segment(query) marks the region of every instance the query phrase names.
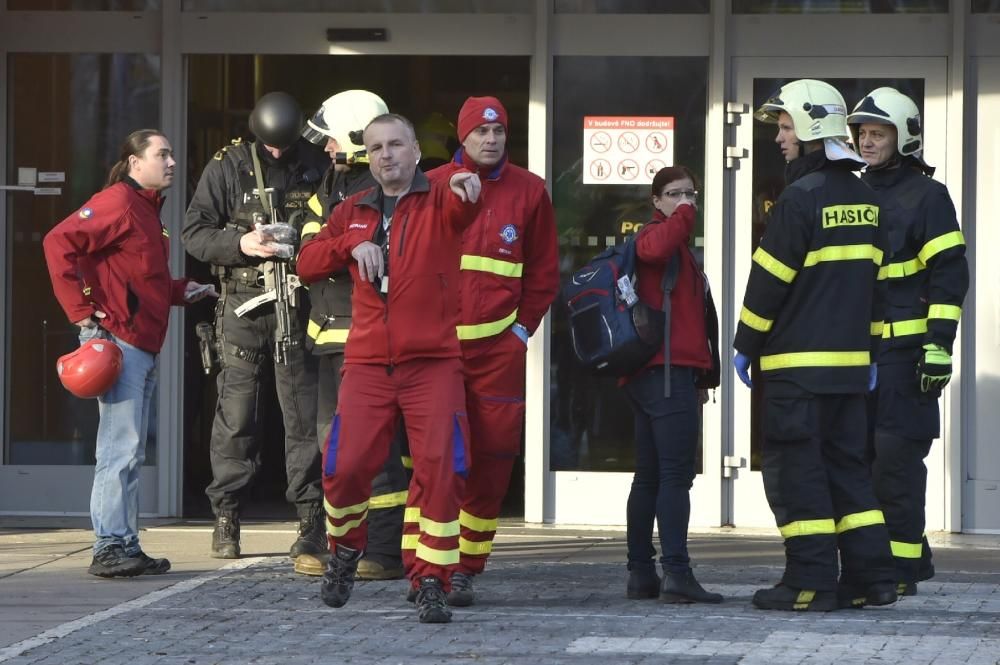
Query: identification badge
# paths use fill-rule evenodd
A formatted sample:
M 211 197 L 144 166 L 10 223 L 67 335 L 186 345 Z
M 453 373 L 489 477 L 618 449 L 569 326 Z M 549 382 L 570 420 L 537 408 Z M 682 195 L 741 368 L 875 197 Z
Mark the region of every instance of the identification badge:
M 389 288 L 389 279 L 388 275 L 384 275 L 381 279 L 380 292 L 384 294 L 388 294 Z

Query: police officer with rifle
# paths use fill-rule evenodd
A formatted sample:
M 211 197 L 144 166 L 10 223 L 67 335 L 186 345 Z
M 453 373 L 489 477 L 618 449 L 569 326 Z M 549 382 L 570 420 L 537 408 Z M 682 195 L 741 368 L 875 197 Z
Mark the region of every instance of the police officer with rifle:
M 248 120 L 256 141 L 236 139 L 216 153 L 205 169 L 187 212 L 182 239 L 186 250 L 197 259 L 210 264 L 221 285 L 214 326 L 216 350 L 222 367 L 217 379 L 219 396 L 211 434 L 210 453 L 213 479 L 206 491 L 216 518 L 212 541 L 213 558 L 238 558 L 240 554 L 240 512 L 260 463 L 260 404 L 265 363 L 273 363 L 275 386 L 283 417 L 288 501 L 295 504 L 300 523 L 298 536 L 289 553 L 293 559 L 303 554 L 315 555 L 326 550 L 319 453 L 316 444 L 316 364 L 303 347 L 303 335 L 308 313 L 307 297 L 297 290 L 298 280 L 290 263 L 309 198 L 313 195 L 325 166 L 323 154 L 299 136 L 305 120 L 299 104 L 285 92 L 270 92 L 258 100 Z

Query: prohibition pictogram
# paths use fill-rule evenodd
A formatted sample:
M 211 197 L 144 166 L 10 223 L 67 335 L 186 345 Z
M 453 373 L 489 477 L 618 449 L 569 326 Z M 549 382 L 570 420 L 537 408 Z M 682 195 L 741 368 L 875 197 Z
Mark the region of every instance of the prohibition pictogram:
M 625 159 L 618 163 L 618 175 L 625 180 L 632 180 L 636 178 L 639 172 L 638 164 L 633 159 Z
M 640 141 L 637 135 L 633 132 L 623 132 L 618 138 L 618 146 L 621 151 L 627 153 L 635 152 L 640 147 Z
M 655 153 L 660 153 L 667 149 L 668 146 L 666 136 L 660 132 L 650 132 L 646 138 L 646 146 L 649 151 Z
M 611 173 L 611 165 L 606 159 L 595 159 L 590 165 L 589 171 L 592 176 L 593 177 L 598 180 L 605 180 Z
M 612 141 L 610 135 L 605 132 L 597 132 L 590 137 L 590 146 L 595 152 L 602 153 L 607 152 L 611 147 Z
M 655 176 L 658 171 L 666 166 L 665 161 L 658 159 L 652 159 L 647 162 L 646 167 L 646 174 L 651 178 Z

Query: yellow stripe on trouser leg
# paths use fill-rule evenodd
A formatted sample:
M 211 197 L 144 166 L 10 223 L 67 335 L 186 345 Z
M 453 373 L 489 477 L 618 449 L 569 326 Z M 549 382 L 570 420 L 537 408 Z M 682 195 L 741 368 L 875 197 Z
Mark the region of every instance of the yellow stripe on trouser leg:
M 846 515 L 842 517 L 835 527 L 838 534 L 854 529 L 869 526 L 885 524 L 884 517 L 882 511 L 877 509 Z
M 401 548 L 405 550 L 416 550 L 418 546 L 419 540 L 419 534 L 406 534 L 402 536 Z
M 425 517 L 421 516 L 419 521 L 421 532 L 436 537 L 450 537 L 459 535 L 460 531 L 459 520 L 455 520 L 448 522 L 438 522 Z
M 462 554 L 473 556 L 478 556 L 489 555 L 492 551 L 493 544 L 492 540 L 480 541 L 475 541 L 469 540 L 463 537 L 459 537 L 459 549 Z
M 344 535 L 351 530 L 358 527 L 367 518 L 367 509 L 359 518 L 345 522 L 339 526 L 331 524 L 328 519 L 326 526 L 326 531 L 329 536 L 336 538 Z
M 349 515 L 361 513 L 366 511 L 369 505 L 369 501 L 364 501 L 358 504 L 341 508 L 333 507 L 324 497 L 324 509 L 329 517 L 336 519 Z
M 459 516 L 459 521 L 461 525 L 471 530 L 484 533 L 496 531 L 498 524 L 498 518 L 489 519 L 477 517 L 461 509 Z
M 789 538 L 802 536 L 836 534 L 836 526 L 833 519 L 818 519 L 816 520 L 805 520 L 792 522 L 779 527 L 779 531 L 784 538 Z
M 405 505 L 408 497 L 408 490 L 372 496 L 370 500 L 370 509 L 383 509 L 396 507 Z
M 894 541 L 890 541 L 891 548 L 893 556 L 899 558 L 916 559 L 920 559 L 922 555 L 922 551 L 923 547 L 922 542 L 914 543 L 909 543 Z
M 442 566 L 455 565 L 459 563 L 460 555 L 458 548 L 446 550 L 441 550 L 429 547 L 423 543 L 416 544 L 416 557 L 425 561 Z
M 420 518 L 421 512 L 419 507 L 415 506 L 405 508 L 403 521 L 404 523 L 404 532 L 408 530 L 411 531 L 419 529 Z M 404 550 L 413 550 L 417 549 L 419 538 L 419 533 L 405 533 L 402 537 L 401 548 Z

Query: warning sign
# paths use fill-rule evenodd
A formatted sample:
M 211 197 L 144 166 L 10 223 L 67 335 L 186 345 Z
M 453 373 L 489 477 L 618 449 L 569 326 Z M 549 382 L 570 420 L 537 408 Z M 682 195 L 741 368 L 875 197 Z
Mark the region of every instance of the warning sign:
M 583 132 L 584 163 L 583 174 L 583 184 L 650 184 L 658 169 L 673 165 L 674 141 L 674 117 L 668 116 L 585 116 Z

